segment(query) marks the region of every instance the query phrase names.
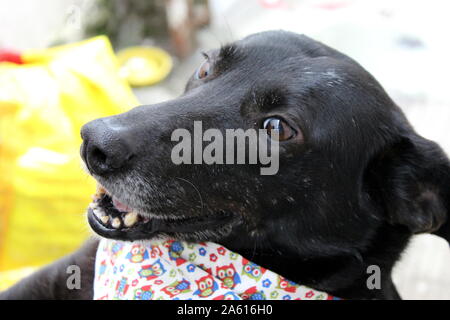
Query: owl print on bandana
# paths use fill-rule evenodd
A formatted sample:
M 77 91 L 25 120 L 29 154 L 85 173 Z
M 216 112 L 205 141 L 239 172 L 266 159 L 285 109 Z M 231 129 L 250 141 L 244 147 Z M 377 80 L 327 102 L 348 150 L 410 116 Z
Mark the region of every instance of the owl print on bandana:
M 256 264 L 251 262 L 243 257 L 242 261 L 243 269 L 243 275 L 245 275 L 257 281 L 260 280 L 264 273 L 265 273 L 266 269 Z
M 186 293 L 191 291 L 190 288 L 190 283 L 187 281 L 183 279 L 182 281 L 177 281 L 161 289 L 164 293 L 165 293 L 171 298 L 172 298 L 180 294 Z
M 154 292 L 151 287 L 152 286 L 148 285 L 134 290 L 134 295 L 133 300 L 152 300 L 153 295 L 154 297 Z
M 97 250 L 94 287 L 94 299 L 147 300 L 189 300 L 193 299 L 224 300 L 318 300 L 337 299 L 331 295 L 295 283 L 213 242 L 191 243 L 171 240 L 159 241 L 153 241 L 147 245 L 102 239 Z
M 126 256 L 126 257 L 130 262 L 135 263 L 139 263 L 145 260 L 146 259 L 148 259 L 148 253 L 145 247 L 144 247 L 140 245 L 133 245 L 131 249 Z
M 231 289 L 232 289 L 238 284 L 241 282 L 239 274 L 236 271 L 233 264 L 231 262 L 229 265 L 221 266 L 216 267 L 216 272 L 217 276 L 224 284 L 226 286 Z
M 161 262 L 159 258 L 155 263 L 147 265 L 142 266 L 140 271 L 138 273 L 140 277 L 145 278 L 148 280 L 151 280 L 160 276 L 166 272 L 166 271 L 163 264 Z
M 194 293 L 194 295 L 198 295 L 201 298 L 205 298 L 210 296 L 218 289 L 218 285 L 217 283 L 211 275 L 208 275 L 196 280 L 196 283 L 198 288 Z

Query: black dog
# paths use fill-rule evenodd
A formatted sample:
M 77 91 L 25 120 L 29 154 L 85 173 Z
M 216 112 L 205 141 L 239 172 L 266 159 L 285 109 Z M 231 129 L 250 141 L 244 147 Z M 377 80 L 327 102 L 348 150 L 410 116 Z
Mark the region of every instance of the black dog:
M 373 77 L 352 59 L 306 36 L 280 31 L 257 34 L 205 54 L 206 60 L 188 82 L 185 93 L 177 99 L 156 105 L 138 107 L 126 113 L 89 122 L 82 130 L 83 144 L 81 152 L 89 172 L 109 191 L 103 207 L 121 204 L 140 212 L 140 222 L 130 228 L 114 228 L 100 223 L 90 209 L 88 216 L 91 227 L 103 237 L 125 240 L 151 239 L 162 235 L 189 241 L 214 241 L 291 280 L 345 298 L 368 299 L 395 299 L 400 298 L 391 279 L 391 270 L 414 233 L 434 232 L 449 240 L 450 163 L 439 146 L 416 134 L 402 112 Z M 280 136 L 280 166 L 276 175 L 260 175 L 259 165 L 175 165 L 170 161 L 172 147 L 171 134 L 177 127 L 192 130 L 194 120 L 201 120 L 204 128 L 278 129 Z M 78 252 L 42 270 L 3 293 L 2 298 L 92 298 L 93 267 L 97 240 L 92 240 Z M 66 289 L 66 265 L 76 264 L 82 267 L 82 290 Z M 381 268 L 381 289 L 369 289 L 366 284 L 370 264 Z

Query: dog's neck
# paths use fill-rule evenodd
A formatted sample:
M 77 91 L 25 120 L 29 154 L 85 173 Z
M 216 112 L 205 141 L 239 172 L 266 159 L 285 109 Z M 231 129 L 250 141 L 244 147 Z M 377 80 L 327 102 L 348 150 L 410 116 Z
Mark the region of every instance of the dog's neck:
M 297 283 L 306 285 L 319 290 L 328 292 L 335 296 L 347 299 L 401 299 L 391 279 L 391 272 L 394 265 L 407 245 L 411 236 L 409 232 L 400 227 L 395 227 L 388 225 L 383 225 L 383 232 L 379 232 L 379 239 L 373 239 L 373 247 L 357 248 L 358 256 L 338 252 L 325 256 L 315 256 L 310 253 L 303 253 L 299 250 L 294 254 L 280 254 L 268 248 L 260 247 L 255 248 L 250 246 L 243 248 L 234 241 L 224 241 L 224 245 L 262 266 L 279 274 Z M 380 271 L 380 288 L 369 289 L 368 284 L 368 278 L 372 275 L 370 266 L 378 266 Z

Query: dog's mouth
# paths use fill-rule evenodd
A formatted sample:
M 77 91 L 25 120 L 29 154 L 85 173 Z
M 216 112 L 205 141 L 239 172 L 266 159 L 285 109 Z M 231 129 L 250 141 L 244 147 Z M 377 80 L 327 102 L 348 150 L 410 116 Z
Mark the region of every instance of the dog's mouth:
M 162 215 L 158 215 L 147 213 L 139 213 L 131 207 L 121 202 L 104 188 L 99 186 L 88 209 L 88 221 L 92 229 L 99 235 L 106 238 L 129 241 L 140 240 L 148 240 L 157 236 L 164 235 L 179 237 L 181 234 L 186 236 L 207 230 L 213 230 L 222 228 L 231 224 L 234 219 L 234 215 L 228 212 L 221 211 L 212 215 L 182 217 L 169 217 Z

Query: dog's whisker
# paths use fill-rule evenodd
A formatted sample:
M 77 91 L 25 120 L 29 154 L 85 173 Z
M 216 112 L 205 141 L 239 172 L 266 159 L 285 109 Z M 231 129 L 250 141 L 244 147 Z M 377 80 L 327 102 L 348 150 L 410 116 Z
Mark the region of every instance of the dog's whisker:
M 204 206 L 203 199 L 199 190 L 198 189 L 193 183 L 186 179 L 178 177 L 175 177 L 175 179 L 178 179 L 187 183 L 191 185 L 196 191 L 199 197 L 201 205 L 201 214 L 203 214 L 203 210 Z

